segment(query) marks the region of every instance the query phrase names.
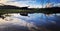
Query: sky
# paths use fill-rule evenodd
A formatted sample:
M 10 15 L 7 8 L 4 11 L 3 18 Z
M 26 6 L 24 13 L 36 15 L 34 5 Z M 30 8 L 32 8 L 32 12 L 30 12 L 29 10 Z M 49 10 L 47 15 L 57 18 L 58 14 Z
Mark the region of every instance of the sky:
M 43 3 L 45 7 L 46 3 L 48 6 L 47 2 L 52 3 L 56 6 L 58 6 L 56 5 L 60 6 L 60 0 L 0 0 L 0 4 L 1 3 L 8 5 L 12 5 L 22 7 L 29 6 L 31 8 L 41 8 L 42 7 L 42 3 Z

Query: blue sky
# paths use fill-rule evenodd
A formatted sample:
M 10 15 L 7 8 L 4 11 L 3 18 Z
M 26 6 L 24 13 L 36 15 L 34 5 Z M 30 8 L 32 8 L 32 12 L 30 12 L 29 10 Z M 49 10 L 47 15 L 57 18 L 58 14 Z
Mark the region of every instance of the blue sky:
M 20 6 L 20 7 L 29 6 L 35 8 L 35 7 L 38 8 L 38 7 L 41 8 L 42 6 L 42 2 L 45 6 L 47 3 L 48 2 L 52 3 L 56 5 L 60 5 L 60 0 L 1 0 L 0 3 L 11 5 Z

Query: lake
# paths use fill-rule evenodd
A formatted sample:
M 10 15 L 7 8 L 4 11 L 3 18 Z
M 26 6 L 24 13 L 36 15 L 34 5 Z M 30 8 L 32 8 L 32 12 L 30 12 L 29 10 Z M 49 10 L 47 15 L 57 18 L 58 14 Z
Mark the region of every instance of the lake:
M 2 23 L 1 21 L 0 28 L 1 26 L 0 30 L 3 31 L 59 31 L 60 27 L 60 14 L 47 14 L 47 15 L 42 13 L 38 13 L 28 14 L 28 16 L 23 16 L 18 13 L 13 13 L 13 15 L 12 13 L 10 17 L 6 17 L 3 21 Z M 7 21 L 6 22 L 6 20 L 7 20 Z M 2 27 L 3 27 L 3 28 L 2 29 Z

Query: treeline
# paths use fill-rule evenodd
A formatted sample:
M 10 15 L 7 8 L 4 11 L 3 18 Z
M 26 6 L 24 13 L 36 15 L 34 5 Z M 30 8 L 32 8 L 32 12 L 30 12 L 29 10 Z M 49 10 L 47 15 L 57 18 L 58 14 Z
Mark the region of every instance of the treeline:
M 50 8 L 42 8 L 38 10 L 42 13 L 49 13 L 47 14 L 52 13 L 60 13 L 60 7 L 54 7 Z
M 22 12 L 25 13 L 23 12 L 32 13 L 49 13 L 47 14 L 52 13 L 60 13 L 60 7 L 56 7 L 48 8 L 32 8 L 24 7 L 20 7 L 8 5 L 3 5 L 5 6 L 0 6 L 0 13 L 4 13 L 2 12 L 8 13 L 6 12 L 11 13 L 17 12 L 16 13 Z

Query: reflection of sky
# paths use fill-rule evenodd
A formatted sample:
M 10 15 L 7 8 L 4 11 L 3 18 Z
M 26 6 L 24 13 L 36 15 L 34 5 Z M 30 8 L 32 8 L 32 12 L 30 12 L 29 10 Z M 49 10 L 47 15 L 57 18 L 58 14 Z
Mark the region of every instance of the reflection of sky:
M 15 14 L 14 16 L 18 18 L 26 21 L 27 22 L 31 23 L 32 22 L 37 25 L 48 25 L 52 24 L 56 25 L 57 24 L 58 25 L 60 21 L 60 19 L 58 18 L 60 18 L 59 14 L 54 15 L 54 14 L 48 16 L 44 14 L 38 13 L 39 14 L 35 13 L 33 14 L 28 14 L 28 16 L 22 16 L 18 14 L 18 15 Z
M 11 17 L 7 17 L 4 20 L 0 18 L 0 31 L 2 30 L 4 30 L 4 31 L 12 31 L 12 28 L 13 30 L 21 31 L 21 28 L 24 31 L 27 29 L 28 30 L 34 29 L 34 30 L 37 29 L 36 31 L 41 29 L 40 28 L 42 28 L 48 30 L 48 29 L 54 29 L 55 30 L 55 27 L 56 27 L 56 29 L 60 29 L 60 25 L 59 24 L 60 24 L 60 14 L 57 14 L 55 15 L 55 14 L 46 15 L 41 13 L 28 14 L 28 16 L 22 16 L 18 14 L 12 14 L 12 16 Z M 42 27 L 40 27 L 41 25 Z M 56 27 L 56 26 L 58 26 Z M 33 28 L 32 28 L 33 27 Z M 58 27 L 58 28 L 57 28 Z M 47 29 L 48 28 L 48 29 Z

